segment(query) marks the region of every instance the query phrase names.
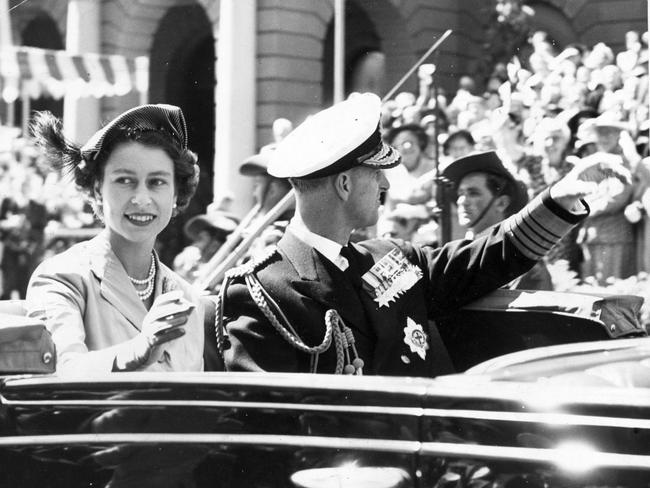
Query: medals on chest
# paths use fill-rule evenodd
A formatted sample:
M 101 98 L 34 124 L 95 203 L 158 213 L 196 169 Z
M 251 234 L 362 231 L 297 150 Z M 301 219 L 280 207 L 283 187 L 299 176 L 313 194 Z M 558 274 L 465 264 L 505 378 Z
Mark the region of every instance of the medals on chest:
M 404 343 L 409 347 L 411 352 L 417 354 L 423 361 L 426 357 L 426 352 L 429 348 L 428 337 L 422 326 L 407 316 L 407 324 L 404 329 Z
M 421 279 L 423 275 L 421 270 L 409 261 L 399 249 L 393 249 L 380 260 L 367 272 L 362 277 L 363 285 L 363 289 L 373 297 L 380 307 L 385 306 L 387 307 L 400 296 L 413 287 L 415 283 Z

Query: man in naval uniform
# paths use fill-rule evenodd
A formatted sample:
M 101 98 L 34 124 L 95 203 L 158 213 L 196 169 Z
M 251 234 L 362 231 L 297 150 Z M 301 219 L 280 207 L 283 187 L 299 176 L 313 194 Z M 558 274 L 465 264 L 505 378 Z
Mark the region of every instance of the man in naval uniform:
M 383 171 L 399 164 L 399 154 L 382 140 L 379 127 L 381 100 L 373 94 L 356 95 L 307 119 L 279 144 L 269 164 L 268 173 L 279 178 L 289 178 L 296 194 L 296 213 L 274 251 L 264 258 L 229 272 L 221 290 L 220 303 L 225 331 L 218 327 L 226 368 L 231 371 L 275 371 L 420 376 L 436 376 L 427 322 L 454 310 L 503 285 L 530 269 L 564 233 L 588 214 L 588 208 L 579 200 L 612 170 L 601 164 L 575 170 L 524 208 L 479 238 L 452 242 L 441 248 L 417 247 L 403 241 L 380 239 L 349 243 L 352 230 L 376 224 L 381 199 L 390 186 Z

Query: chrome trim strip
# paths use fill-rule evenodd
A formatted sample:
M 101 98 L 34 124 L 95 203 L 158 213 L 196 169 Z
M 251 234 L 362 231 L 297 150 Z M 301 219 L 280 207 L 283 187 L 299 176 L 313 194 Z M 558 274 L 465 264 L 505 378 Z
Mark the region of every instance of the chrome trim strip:
M 370 406 L 342 405 L 289 403 L 263 402 L 204 401 L 182 400 L 60 400 L 25 401 L 6 400 L 1 398 L 0 403 L 8 408 L 29 407 L 46 407 L 50 408 L 63 407 L 91 408 L 144 407 L 158 408 L 163 407 L 214 408 L 258 409 L 299 411 L 353 413 L 383 415 L 392 415 L 421 417 L 424 409 L 415 407 L 392 407 Z
M 497 446 L 493 445 L 457 444 L 425 442 L 422 446 L 421 454 L 427 456 L 453 456 L 465 458 L 473 458 L 491 460 L 496 459 L 501 461 L 503 460 L 529 462 L 542 462 L 556 465 L 565 463 L 567 454 L 564 450 Z M 594 469 L 599 468 L 630 468 L 650 470 L 650 456 L 612 453 L 595 451 L 589 454 L 589 460 Z
M 559 426 L 563 425 L 602 426 L 627 428 L 650 429 L 650 420 L 645 419 L 581 415 L 557 413 L 540 413 L 467 410 L 437 409 L 427 409 L 424 410 L 424 417 L 432 417 L 457 418 L 476 420 L 492 420 L 512 422 L 538 423 Z
M 61 407 L 90 408 L 149 407 L 155 408 L 166 407 L 188 408 L 257 409 L 282 411 L 325 412 L 419 417 L 439 417 L 447 419 L 454 418 L 476 420 L 494 420 L 508 422 L 521 422 L 554 425 L 574 425 L 627 428 L 650 429 L 650 420 L 643 419 L 549 413 L 508 412 L 495 411 L 442 409 L 407 407 L 358 406 L 352 405 L 307 404 L 263 402 L 199 401 L 175 400 L 55 400 L 33 401 L 7 401 L 3 399 L 2 404 L 9 408 L 44 407 L 52 408 Z
M 330 437 L 217 434 L 74 434 L 70 435 L 0 437 L 0 447 L 58 446 L 84 445 L 131 444 L 143 445 L 150 444 L 202 444 L 207 446 L 217 444 L 233 446 L 243 445 L 312 448 L 393 452 L 399 454 L 482 459 L 545 463 L 557 465 L 566 460 L 566 453 L 560 450 L 546 449 L 427 442 L 399 441 L 380 439 L 341 438 Z M 650 470 L 650 456 L 619 454 L 604 452 L 594 452 L 590 455 L 590 464 L 595 468 L 618 468 Z
M 377 451 L 383 452 L 388 451 L 399 454 L 416 454 L 420 451 L 421 443 L 416 441 L 400 441 L 384 439 L 344 438 L 335 437 L 274 435 L 228 434 L 157 434 L 153 433 L 131 434 L 99 434 L 44 435 L 0 437 L 0 447 L 54 446 L 58 445 L 67 446 L 83 444 L 90 445 L 123 444 L 203 444 L 207 445 L 218 444 L 235 446 L 240 445 L 290 447 L 288 446 L 348 450 Z
M 166 372 L 127 372 L 116 375 L 112 373 L 80 376 L 25 376 L 8 378 L 5 387 L 13 389 L 18 387 L 52 385 L 64 387 L 74 387 L 79 385 L 87 389 L 89 385 L 109 385 L 119 389 L 130 388 L 134 385 L 153 384 L 157 387 L 165 387 L 171 385 L 181 385 L 197 387 L 209 387 L 222 386 L 231 389 L 232 386 L 270 388 L 284 388 L 294 392 L 303 389 L 307 390 L 368 392 L 388 395 L 421 396 L 426 393 L 428 387 L 434 380 L 430 378 L 412 377 L 402 377 L 356 376 L 297 373 L 264 373 L 263 375 L 240 372 L 198 372 L 194 373 Z

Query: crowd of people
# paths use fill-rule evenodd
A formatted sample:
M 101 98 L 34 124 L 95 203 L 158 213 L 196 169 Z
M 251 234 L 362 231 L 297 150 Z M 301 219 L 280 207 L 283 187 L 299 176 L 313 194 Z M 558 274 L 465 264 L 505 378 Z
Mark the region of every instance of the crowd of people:
M 376 227 L 355 230 L 352 239 L 359 240 L 374 236 L 400 238 L 416 244 L 438 245 L 447 240 L 474 236 L 515 212 L 577 165 L 594 158 L 615 162 L 631 173 L 631 181 L 626 185 L 615 179 L 604 182 L 589 203 L 591 211 L 589 218 L 558 243 L 545 259 L 539 280 L 523 280 L 519 286 L 540 289 L 558 289 L 556 271 L 570 270 L 578 281 L 604 286 L 613 280 L 650 272 L 650 164 L 648 144 L 648 35 L 630 31 L 625 36 L 625 50 L 616 54 L 603 42 L 590 47 L 574 43 L 557 53 L 544 32 L 536 32 L 531 38 L 532 53 L 524 67 L 516 57 L 509 63 L 497 66 L 485 85 L 468 75 L 460 76 L 458 90 L 451 97 L 435 86 L 433 65 L 424 65 L 419 69 L 419 93 L 402 92 L 382 105 L 383 138 L 400 152 L 402 160 L 398 167 L 386 170 L 390 186 Z M 445 171 L 458 159 L 478 151 L 495 151 L 503 165 L 473 170 L 491 175 L 489 182 L 479 182 L 468 190 L 461 178 L 449 178 Z M 250 256 L 278 240 L 281 235 L 275 227 Z M 277 130 L 275 140 L 252 158 L 261 161 L 287 131 Z M 273 199 L 257 193 L 257 202 L 276 203 L 289 186 L 284 184 Z M 276 180 L 262 169 L 259 178 L 267 183 Z
M 49 170 L 42 156 L 31 139 L 19 137 L 15 134 L 10 137 L 5 137 L 0 152 L 0 245 L 0 299 L 13 299 L 24 298 L 28 281 L 32 272 L 42 259 L 65 250 L 74 241 L 92 235 L 96 222 L 92 210 L 72 182 Z
M 604 284 L 613 278 L 625 278 L 638 273 L 650 271 L 650 241 L 648 212 L 650 208 L 650 164 L 648 148 L 648 33 L 627 32 L 625 50 L 615 55 L 603 42 L 590 47 L 574 44 L 557 54 L 543 32 L 537 32 L 530 38 L 533 50 L 526 69 L 515 59 L 506 65 L 496 66 L 483 92 L 478 90 L 479 83 L 470 76 L 461 77 L 457 93 L 451 99 L 433 91 L 430 75 L 422 69 L 420 96 L 404 92 L 384 106 L 384 125 L 387 129 L 386 139 L 403 153 L 403 167 L 388 171 L 391 187 L 379 231 L 411 239 L 440 240 L 440 232 L 431 232 L 440 222 L 436 194 L 445 185 L 437 176 L 445 177 L 445 169 L 456 160 L 474 151 L 495 150 L 513 178 L 525 185 L 529 198 L 533 198 L 587 157 L 615 161 L 632 173 L 631 184 L 624 184 L 617 180 L 604 182 L 597 195 L 588 202 L 591 209 L 590 217 L 559 244 L 547 258 L 550 263 L 564 259 L 580 278 Z M 457 205 L 449 210 L 453 239 L 473 230 L 468 222 L 476 212 L 477 198 L 461 192 L 456 180 L 448 198 Z M 487 202 L 496 195 L 489 191 Z
M 606 44 L 570 45 L 558 53 L 543 31 L 531 36 L 532 55 L 522 65 L 516 57 L 510 63 L 497 65 L 486 83 L 467 75 L 460 77 L 456 93 L 448 94 L 434 83 L 434 67 L 425 64 L 419 70 L 419 93 L 403 92 L 382 105 L 383 138 L 401 153 L 401 165 L 386 171 L 390 186 L 376 227 L 355 230 L 354 240 L 375 236 L 400 238 L 414 243 L 438 245 L 447 240 L 475 235 L 511 214 L 526 202 L 510 205 L 515 200 L 521 200 L 521 185 L 525 186 L 526 200 L 532 199 L 586 157 L 613 158 L 633 175 L 631 184 L 625 186 L 618 180 L 603 183 L 598 197 L 589 201 L 591 216 L 561 241 L 545 259 L 552 271 L 554 263 L 565 262 L 578 279 L 602 285 L 611 280 L 650 271 L 650 163 L 648 159 L 648 35 L 630 31 L 625 36 L 625 50 L 615 54 Z M 0 154 L 3 199 L 0 209 L 0 231 L 2 235 L 2 298 L 23 297 L 30 273 L 42 258 L 65 250 L 74 240 L 65 236 L 94 232 L 98 224 L 91 209 L 70 182 L 63 184 L 56 173 L 45 170 L 31 140 L 20 138 Z M 230 212 L 228 198 L 217 199 L 204 214 L 192 217 L 185 226 L 185 239 L 191 244 L 176 257 L 173 268 L 191 282 L 241 222 Z M 288 181 L 270 176 L 266 170 L 269 155 L 293 126 L 289 120 L 279 118 L 274 126 L 274 141 L 242 163 L 240 173 L 252 178 L 258 218 L 270 210 L 290 188 Z M 480 182 L 469 191 L 460 179 L 449 179 L 444 172 L 454 161 L 476 151 L 494 150 L 504 165 L 495 172 L 516 183 L 503 189 Z M 279 239 L 292 212 L 288 211 L 263 233 L 243 260 L 262 253 Z M 552 289 L 551 275 L 535 286 Z

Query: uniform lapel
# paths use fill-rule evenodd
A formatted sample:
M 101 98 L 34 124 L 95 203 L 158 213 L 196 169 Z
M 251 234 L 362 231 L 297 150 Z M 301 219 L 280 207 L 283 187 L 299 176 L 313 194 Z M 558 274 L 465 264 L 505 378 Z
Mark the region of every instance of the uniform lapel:
M 357 329 L 364 331 L 368 328 L 365 323 L 364 310 L 358 293 L 349 282 L 341 270 L 319 253 L 298 238 L 289 231 L 287 231 L 277 245 L 283 252 L 298 274 L 299 279 L 292 282 L 294 289 L 300 293 L 314 300 L 338 311 L 346 323 L 356 325 Z
M 89 249 L 91 257 L 91 268 L 96 277 L 100 280 L 100 293 L 102 297 L 119 311 L 135 328 L 139 330 L 147 311 L 137 294 L 126 273 L 125 269 L 112 250 L 110 244 L 103 233 L 89 241 Z

